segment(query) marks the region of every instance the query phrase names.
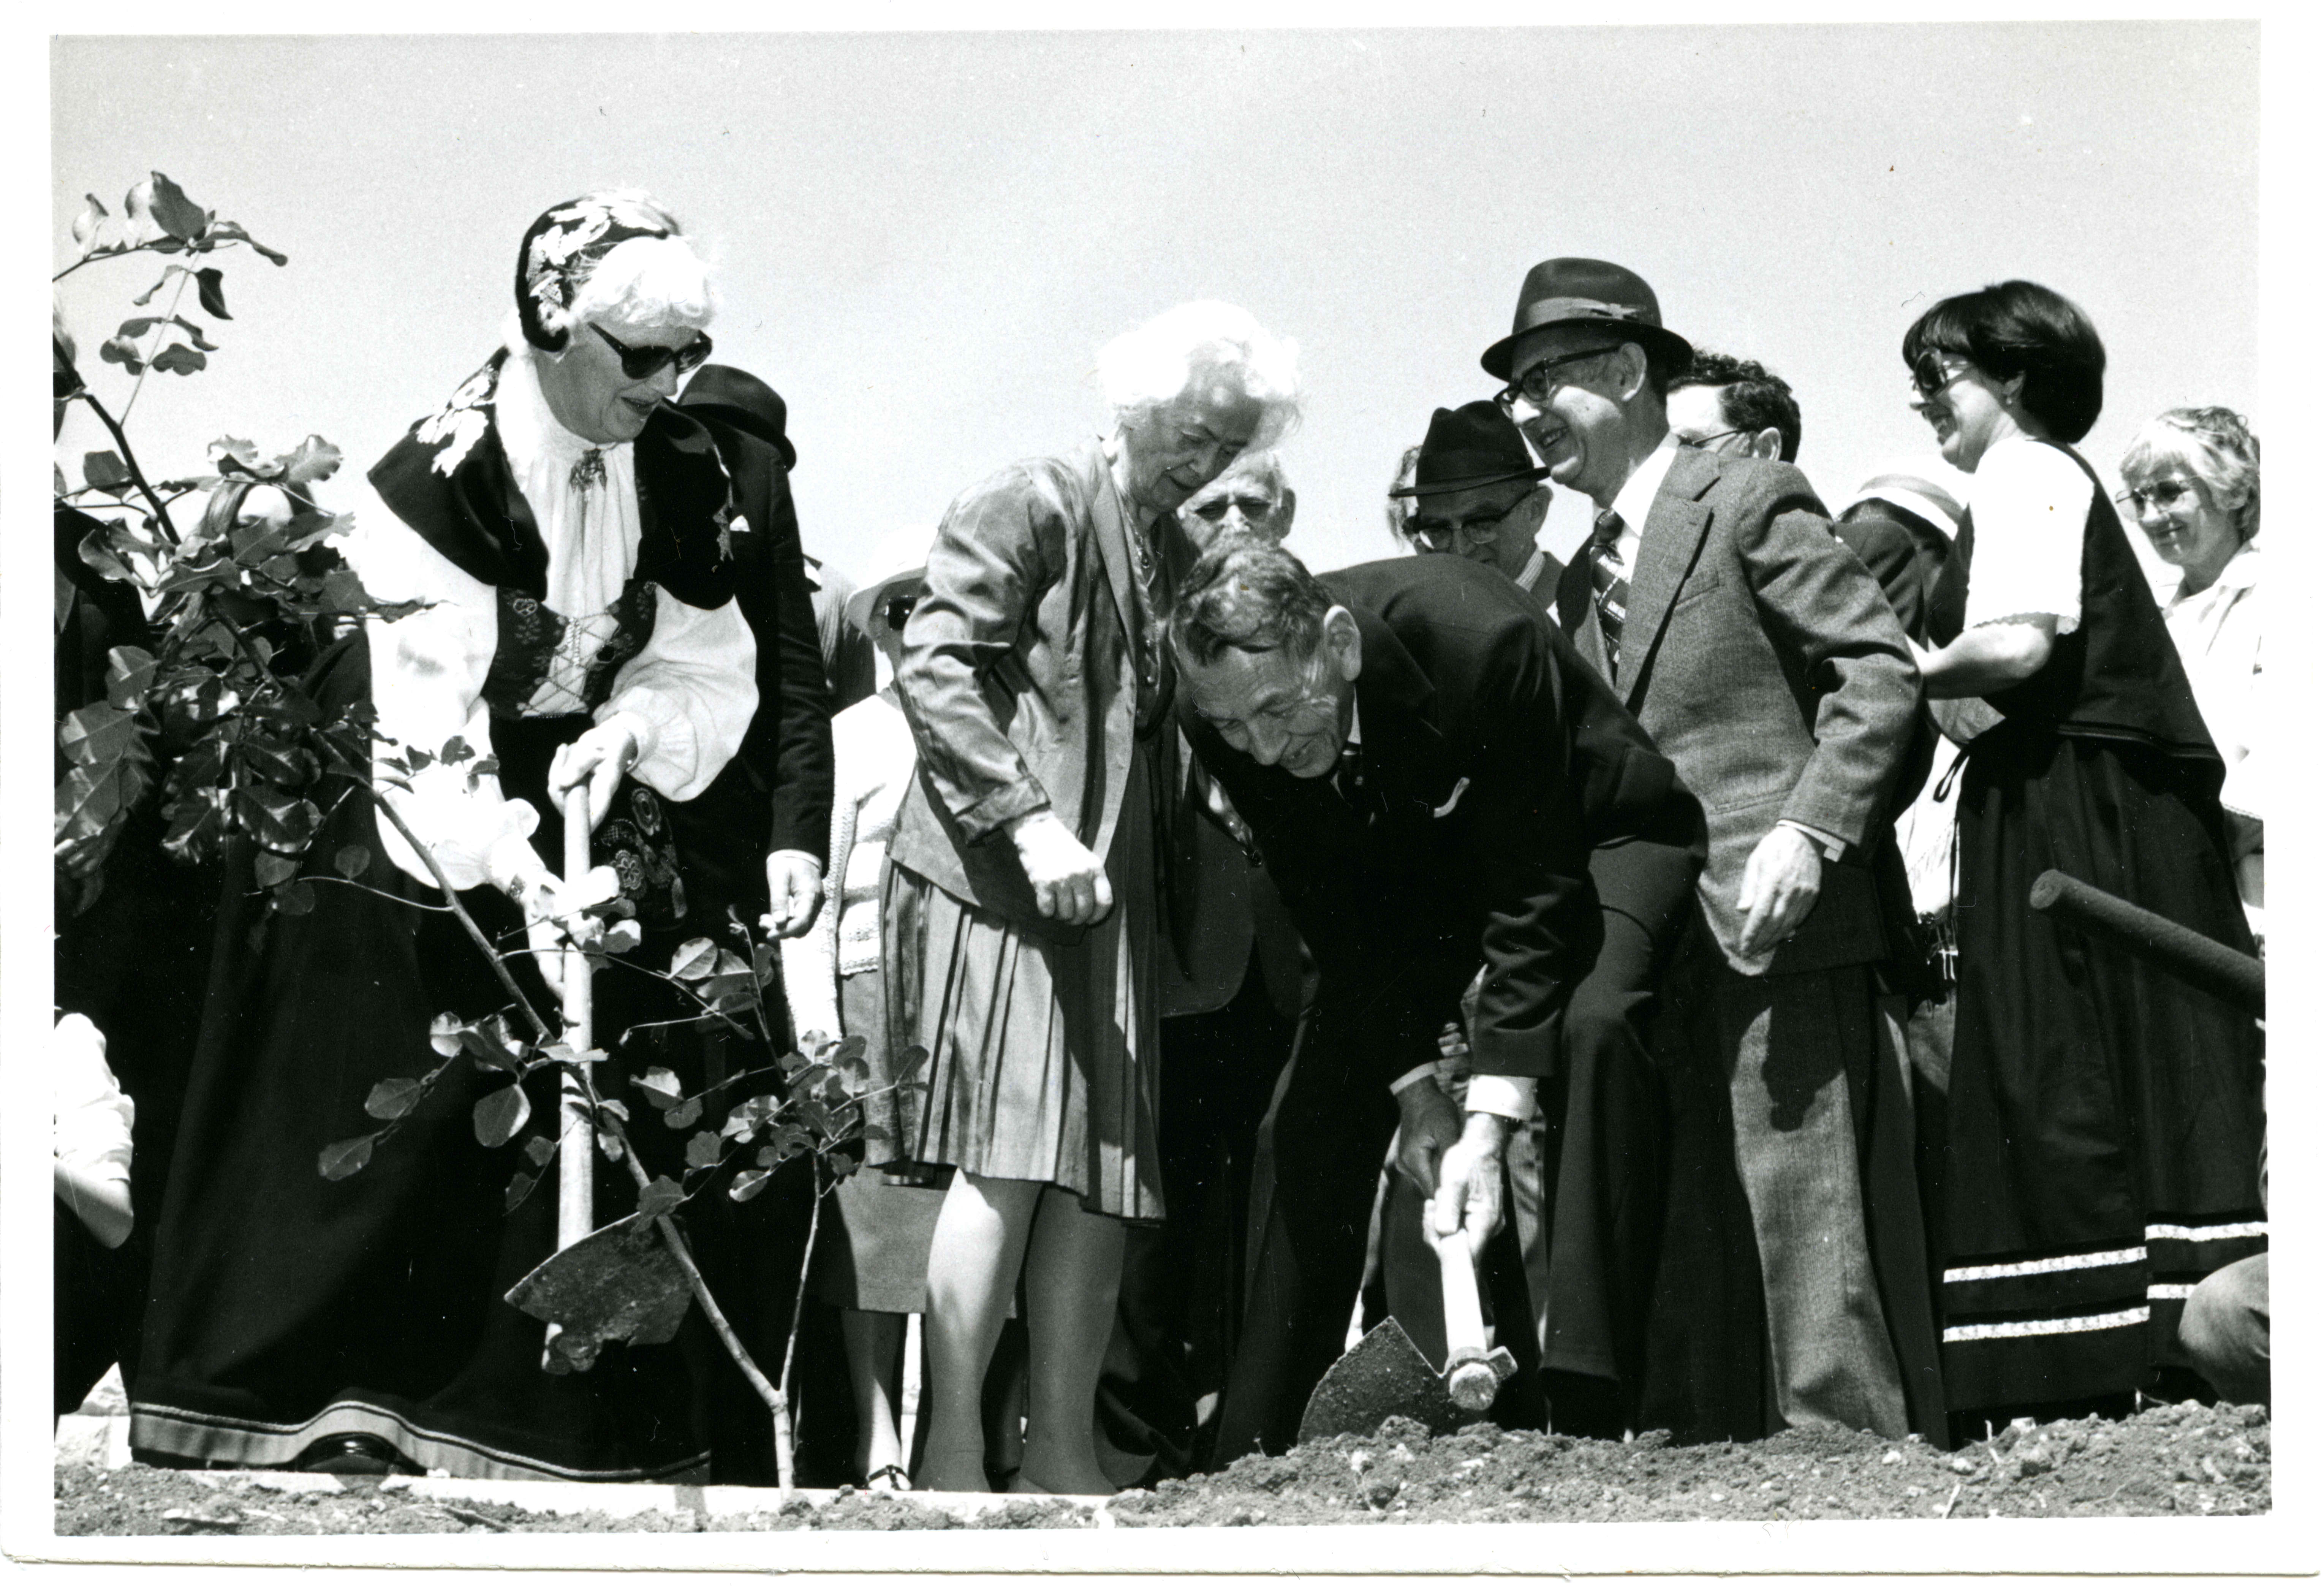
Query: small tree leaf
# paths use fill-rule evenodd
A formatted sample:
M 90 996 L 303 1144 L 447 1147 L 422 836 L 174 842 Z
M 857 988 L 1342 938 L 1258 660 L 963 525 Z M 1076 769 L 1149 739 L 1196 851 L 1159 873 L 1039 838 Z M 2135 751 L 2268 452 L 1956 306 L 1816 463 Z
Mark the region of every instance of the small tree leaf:
M 469 1027 L 455 1014 L 447 1012 L 438 1015 L 431 1022 L 429 1035 L 431 1047 L 440 1056 L 449 1057 L 456 1055 L 463 1047 L 462 1035 Z
M 700 1120 L 704 1111 L 703 1104 L 698 1098 L 683 1101 L 669 1108 L 663 1113 L 663 1121 L 666 1127 L 677 1130 L 691 1128 Z
M 634 950 L 641 944 L 642 936 L 641 928 L 635 920 L 618 920 L 606 928 L 601 946 L 603 953 L 616 954 Z
M 383 1080 L 374 1085 L 366 1099 L 364 1108 L 367 1114 L 380 1120 L 390 1120 L 402 1117 L 412 1109 L 425 1088 L 420 1080 L 406 1077 Z
M 262 850 L 255 857 L 254 872 L 257 884 L 263 888 L 275 888 L 284 885 L 296 879 L 299 871 L 299 862 L 296 859 Z
M 359 880 L 370 872 L 373 861 L 373 851 L 363 844 L 350 844 L 342 846 L 334 855 L 333 867 L 342 876 L 351 881 Z
M 195 272 L 199 299 L 204 310 L 217 318 L 231 319 L 232 316 L 226 309 L 223 292 L 223 272 L 216 267 L 205 267 Z
M 318 1170 L 324 1178 L 334 1182 L 343 1180 L 362 1170 L 371 1158 L 374 1144 L 379 1137 L 376 1132 L 334 1143 L 324 1148 L 318 1157 Z
M 728 1190 L 729 1198 L 738 1203 L 747 1202 L 762 1192 L 770 1175 L 765 1170 L 751 1169 L 737 1173 Z
M 69 714 L 58 730 L 58 745 L 69 762 L 97 768 L 123 757 L 141 742 L 134 713 L 106 704 L 90 704 Z
M 282 467 L 281 479 L 286 484 L 301 485 L 326 480 L 337 472 L 344 459 L 341 451 L 318 435 L 309 435 L 290 452 L 277 459 Z
M 134 342 L 124 337 L 117 336 L 106 339 L 99 346 L 101 360 L 122 364 L 129 374 L 142 373 L 144 364 L 142 351 Z
M 513 1213 L 528 1198 L 539 1181 L 539 1175 L 520 1168 L 512 1176 L 504 1194 L 504 1215 Z
M 637 1214 L 642 1222 L 675 1212 L 683 1203 L 686 1195 L 680 1186 L 666 1176 L 659 1176 L 639 1192 Z
M 89 485 L 105 490 L 118 490 L 128 486 L 134 483 L 129 470 L 115 452 L 108 448 L 86 452 L 82 461 L 83 477 Z
M 688 1139 L 685 1154 L 688 1167 L 703 1168 L 714 1166 L 720 1158 L 721 1137 L 718 1133 L 706 1130 L 696 1134 Z
M 107 655 L 106 681 L 107 703 L 117 709 L 134 711 L 143 705 L 156 672 L 156 661 L 149 652 L 137 647 L 112 647 Z
M 926 1048 L 916 1044 L 907 1047 L 892 1069 L 891 1081 L 901 1081 L 908 1078 L 927 1062 L 929 1055 Z
M 474 1105 L 473 1120 L 475 1137 L 480 1144 L 490 1149 L 506 1144 L 521 1130 L 530 1115 L 530 1103 L 520 1083 L 511 1083 L 486 1094 Z
M 622 1158 L 623 1150 L 621 1137 L 606 1130 L 599 1130 L 596 1134 L 598 1147 L 608 1160 L 617 1162 Z
M 310 883 L 303 881 L 295 881 L 276 890 L 272 899 L 272 907 L 275 911 L 287 916 L 303 916 L 311 912 L 315 906 L 314 891 Z
M 677 1104 L 683 1097 L 682 1084 L 673 1071 L 666 1067 L 651 1066 L 643 1075 L 632 1076 L 631 1082 L 633 1086 L 644 1092 L 649 1103 L 659 1110 L 667 1110 Z
M 681 945 L 674 954 L 669 973 L 677 979 L 687 981 L 701 980 L 713 973 L 718 960 L 718 950 L 708 937 L 696 937 Z
M 86 194 L 84 208 L 72 222 L 71 231 L 75 243 L 86 255 L 93 247 L 103 220 L 108 217 L 108 212 L 94 194 Z
M 223 472 L 227 470 L 227 465 L 233 465 L 237 472 L 254 476 L 261 465 L 257 448 L 253 441 L 227 435 L 209 444 L 208 453 L 212 464 Z
M 625 1123 L 630 1120 L 631 1114 L 625 1104 L 618 1099 L 605 1098 L 599 1101 L 598 1109 L 601 1118 L 609 1115 Z
M 210 217 L 205 210 L 192 203 L 174 181 L 157 171 L 152 173 L 149 202 L 152 219 L 171 236 L 188 242 L 199 238 L 208 226 Z
M 171 343 L 152 359 L 152 367 L 157 370 L 188 375 L 207 366 L 207 357 L 204 353 L 183 344 Z
M 527 1160 L 536 1167 L 543 1166 L 557 1153 L 558 1148 L 556 1141 L 545 1135 L 535 1135 L 526 1139 L 523 1149 Z

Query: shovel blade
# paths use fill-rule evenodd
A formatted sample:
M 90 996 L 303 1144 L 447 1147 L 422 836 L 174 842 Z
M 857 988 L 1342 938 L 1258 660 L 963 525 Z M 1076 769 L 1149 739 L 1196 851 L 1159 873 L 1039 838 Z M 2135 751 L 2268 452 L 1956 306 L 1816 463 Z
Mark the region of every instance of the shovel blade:
M 1473 1417 L 1454 1404 L 1443 1379 L 1392 1316 L 1380 1323 L 1330 1367 L 1310 1397 L 1297 1437 L 1303 1443 L 1340 1434 L 1369 1434 L 1391 1416 L 1405 1416 L 1419 1423 L 1434 1434 L 1450 1433 Z
M 559 1326 L 550 1348 L 569 1369 L 587 1370 L 604 1342 L 654 1344 L 668 1342 L 677 1332 L 693 1296 L 685 1274 L 651 1228 L 633 1216 L 612 1223 L 550 1257 L 519 1281 L 504 1297 L 527 1315 Z

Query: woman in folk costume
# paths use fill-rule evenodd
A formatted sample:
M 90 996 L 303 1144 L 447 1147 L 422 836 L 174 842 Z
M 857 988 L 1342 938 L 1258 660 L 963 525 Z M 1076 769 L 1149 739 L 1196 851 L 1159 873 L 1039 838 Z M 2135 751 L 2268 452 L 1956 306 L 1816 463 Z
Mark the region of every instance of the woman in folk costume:
M 1094 1384 L 1116 1312 L 1124 1222 L 1162 1217 L 1157 1141 L 1157 790 L 1176 785 L 1155 765 L 1174 745 L 1165 621 L 1177 509 L 1245 450 L 1271 444 L 1296 410 L 1295 353 L 1238 308 L 1199 302 L 1168 311 L 1103 348 L 1097 369 L 1113 420 L 1108 432 L 1068 454 L 1015 464 L 961 494 L 945 512 L 927 557 L 927 588 L 904 627 L 896 688 L 920 758 L 893 840 L 882 919 L 891 1047 L 927 1049 L 929 1092 L 892 1149 L 899 1158 L 957 1168 L 935 1233 L 928 1268 L 929 1434 L 918 1484 L 951 1490 L 985 1489 L 980 1396 L 1001 1325 L 1022 1274 L 1032 1367 L 1021 1487 L 1067 1492 L 1111 1491 L 1093 1450 Z
M 1931 598 L 1923 674 L 1934 701 L 1982 700 L 2000 719 L 1969 736 L 1959 794 L 1959 1017 L 1950 1073 L 1943 1209 L 1943 1369 L 1949 1401 L 1972 1432 L 1982 1420 L 2130 1406 L 2133 1390 L 2177 1391 L 2166 1373 L 2187 1365 L 2177 1331 L 2181 1304 L 2197 1280 L 2265 1245 L 2260 1189 L 2262 1035 L 2250 1017 L 2106 942 L 2083 936 L 2029 906 L 2032 882 L 2052 867 L 2246 953 L 2253 943 L 2238 900 L 2219 799 L 2223 766 L 2181 660 L 2105 490 L 2072 447 L 2101 410 L 2105 348 L 2077 305 L 2031 281 L 2007 281 L 1938 303 L 1914 324 L 1902 346 L 1917 399 L 1948 462 L 1974 475 L 1967 513 Z
M 161 1223 L 132 1443 L 150 1459 L 337 1469 L 441 1469 L 460 1476 L 664 1480 L 702 1474 L 706 1438 L 686 1347 L 606 1348 L 591 1372 L 554 1376 L 542 1369 L 542 1329 L 501 1296 L 556 1246 L 553 1192 L 503 1208 L 521 1148 L 480 1147 L 469 1118 L 486 1080 L 460 1061 L 359 1174 L 334 1183 L 317 1174 L 321 1148 L 362 1130 L 372 1086 L 430 1068 L 429 1019 L 447 1010 L 474 1019 L 507 1006 L 507 995 L 447 912 L 423 862 L 360 796 L 339 802 L 307 864 L 322 876 L 346 844 L 372 850 L 367 886 L 317 885 L 310 913 L 267 917 L 230 883 L 220 941 L 248 945 L 239 964 L 215 978 Z M 519 252 L 516 323 L 505 346 L 373 467 L 352 558 L 375 597 L 426 604 L 329 651 L 313 685 L 327 710 L 367 698 L 376 707 L 380 758 L 461 740 L 498 770 L 439 760 L 387 795 L 495 945 L 520 948 L 509 961 L 530 1000 L 554 1021 L 560 933 L 576 901 L 556 879 L 565 791 L 586 785 L 595 846 L 650 929 L 683 920 L 683 882 L 664 802 L 695 798 L 733 756 L 758 705 L 753 636 L 734 604 L 733 542 L 764 504 L 735 500 L 732 474 L 706 429 L 668 403 L 679 374 L 706 355 L 711 303 L 705 268 L 673 217 L 644 195 L 611 191 L 558 205 L 531 224 Z M 625 985 L 643 977 L 603 973 L 597 1030 L 604 1093 L 624 1092 Z M 529 1080 L 534 1118 L 554 1118 L 554 1074 Z M 798 844 L 819 856 L 821 829 Z

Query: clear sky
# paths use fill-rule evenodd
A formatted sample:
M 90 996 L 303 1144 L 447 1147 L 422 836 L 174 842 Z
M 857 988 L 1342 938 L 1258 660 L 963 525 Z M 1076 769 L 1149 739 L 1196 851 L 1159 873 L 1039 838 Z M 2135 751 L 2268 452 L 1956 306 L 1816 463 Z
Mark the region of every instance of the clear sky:
M 1388 553 L 1380 493 L 1433 410 L 1491 393 L 1476 356 L 1505 330 L 1525 269 L 1554 254 L 1606 256 L 1638 270 L 1657 288 L 1668 324 L 1701 345 L 1761 358 L 1794 383 L 1805 411 L 1803 465 L 1833 505 L 1878 462 L 1928 443 L 1906 406 L 1900 335 L 1927 301 L 2013 274 L 2056 286 L 2094 315 L 2111 352 L 2107 413 L 2085 449 L 2106 472 L 2139 419 L 2177 402 L 2255 403 L 2259 26 L 2209 23 L 1034 33 L 60 39 L 52 47 L 53 252 L 60 268 L 84 189 L 110 207 L 150 167 L 291 256 L 287 269 L 233 255 L 212 367 L 193 378 L 150 377 L 132 428 L 157 468 L 189 472 L 222 431 L 280 448 L 318 430 L 364 466 L 454 388 L 496 342 L 521 230 L 542 207 L 595 185 L 637 183 L 666 200 L 706 239 L 719 269 L 718 352 L 784 392 L 801 456 L 795 484 L 808 547 L 859 571 L 881 534 L 933 522 L 957 491 L 1011 458 L 1067 447 L 1102 421 L 1089 368 L 1102 340 L 1177 300 L 1224 297 L 1299 343 L 1310 400 L 1284 456 L 1302 500 L 1293 545 L 1321 567 Z M 86 358 L 157 272 L 142 259 L 85 269 L 61 289 Z M 1560 550 L 1580 533 L 1579 503 L 1562 496 L 1546 537 Z M 103 438 L 68 434 L 69 456 Z

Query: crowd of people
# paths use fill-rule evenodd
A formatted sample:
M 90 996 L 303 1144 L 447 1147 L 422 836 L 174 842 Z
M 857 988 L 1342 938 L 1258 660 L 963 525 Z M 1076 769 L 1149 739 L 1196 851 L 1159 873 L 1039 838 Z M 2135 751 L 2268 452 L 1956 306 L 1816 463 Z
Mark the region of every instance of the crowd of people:
M 699 1195 L 679 1218 L 737 1332 L 778 1360 L 806 1270 L 797 1394 L 805 1481 L 1100 1493 L 1283 1449 L 1352 1331 L 1390 1315 L 1440 1367 L 1448 1351 L 1439 1247 L 1465 1249 L 1515 1374 L 1491 1411 L 1504 1425 L 1712 1440 L 1821 1425 L 1950 1441 L 2022 1414 L 2126 1413 L 2139 1395 L 2267 1397 L 2263 1028 L 2246 1013 L 2028 902 L 2049 869 L 2252 954 L 2264 921 L 2258 442 L 2225 408 L 2174 408 L 2137 429 L 2114 499 L 2076 447 L 2102 410 L 2106 349 L 2073 301 L 2022 280 L 1944 298 L 1899 332 L 1910 401 L 1936 445 L 1876 471 L 1834 518 L 1799 470 L 1803 405 L 1763 364 L 1695 347 L 1629 269 L 1553 257 L 1525 276 L 1508 335 L 1477 337 L 1498 395 L 1435 410 L 1387 493 L 1397 556 L 1316 574 L 1289 548 L 1297 501 L 1277 449 L 1302 403 L 1295 344 L 1216 301 L 1166 310 L 1098 350 L 1103 433 L 971 484 L 927 531 L 849 549 L 861 586 L 802 550 L 783 398 L 712 356 L 708 272 L 678 221 L 641 193 L 597 192 L 547 210 L 523 235 L 505 344 L 364 473 L 350 558 L 374 596 L 417 605 L 333 647 L 311 683 L 327 709 L 369 702 L 392 824 L 359 798 L 337 804 L 314 852 L 369 851 L 375 881 L 267 918 L 247 869 L 189 884 L 138 858 L 101 909 L 59 921 L 58 1408 L 120 1362 L 138 1457 L 157 1462 L 620 1480 L 772 1480 L 770 1417 L 696 1312 L 669 1345 L 608 1346 L 589 1372 L 544 1370 L 540 1328 L 501 1296 L 557 1246 L 552 1197 L 503 1210 L 511 1152 L 476 1143 L 466 1065 L 354 1177 L 316 1172 L 377 1084 L 422 1067 L 432 1019 L 503 1008 L 506 990 L 440 907 L 439 873 L 548 1009 L 586 900 L 557 874 L 573 793 L 655 954 L 733 915 L 776 939 L 791 1032 L 862 1037 L 872 1124 L 808 1249 L 812 1173 L 794 1163 L 756 1200 Z M 693 1093 L 736 1060 L 665 982 L 601 973 L 595 1027 L 610 1076 L 667 1065 Z M 69 552 L 60 529 L 59 714 L 105 692 L 102 656 L 146 617 Z M 1591 503 L 1591 532 L 1565 564 L 1540 542 L 1555 490 Z M 83 972 L 150 933 L 157 973 L 133 987 Z M 396 772 L 392 756 L 458 735 L 493 760 Z M 641 1166 L 682 1175 L 678 1135 L 640 1131 Z M 2117 506 L 2179 578 L 2152 586 Z M 901 1387 L 915 1330 L 924 1379 L 908 1437 Z

